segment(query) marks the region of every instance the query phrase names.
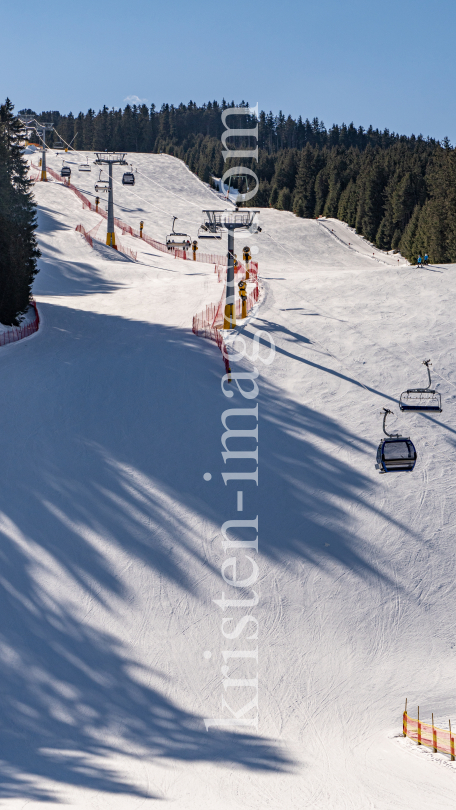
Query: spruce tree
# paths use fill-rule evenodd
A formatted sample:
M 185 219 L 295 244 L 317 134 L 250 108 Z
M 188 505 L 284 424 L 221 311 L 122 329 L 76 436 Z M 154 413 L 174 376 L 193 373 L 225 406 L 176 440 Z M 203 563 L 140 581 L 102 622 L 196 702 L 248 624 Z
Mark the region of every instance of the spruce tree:
M 12 102 L 7 98 L 4 104 L 0 106 L 0 322 L 7 325 L 17 325 L 29 306 L 32 282 L 37 272 L 37 259 L 40 255 L 35 238 L 36 222 L 36 209 L 30 189 L 31 183 L 27 176 L 27 164 L 23 156 L 22 136 L 22 125 L 14 115 Z
M 282 210 L 289 211 L 291 208 L 291 193 L 288 188 L 284 188 L 280 191 L 276 206 L 277 209 Z
M 316 173 L 314 149 L 307 143 L 301 154 L 298 166 L 295 187 L 295 202 L 293 204 L 293 209 L 297 215 L 309 218 L 313 217 L 315 206 L 315 185 Z M 303 214 L 298 213 L 298 207 L 300 212 L 302 207 Z

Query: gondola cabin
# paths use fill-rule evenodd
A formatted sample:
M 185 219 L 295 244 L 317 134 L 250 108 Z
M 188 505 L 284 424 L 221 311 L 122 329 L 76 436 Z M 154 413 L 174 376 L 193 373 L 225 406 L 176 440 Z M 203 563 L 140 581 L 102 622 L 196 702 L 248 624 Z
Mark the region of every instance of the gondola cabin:
M 71 176 L 71 168 L 68 166 L 62 166 L 60 173 L 60 175 L 62 178 L 66 178 Z
M 122 184 L 125 185 L 129 185 L 134 186 L 135 184 L 135 176 L 133 172 L 125 172 L 123 175 L 122 180 Z
M 393 412 L 387 408 L 383 408 L 383 431 L 386 437 L 381 439 L 377 451 L 376 463 L 375 467 L 380 473 L 401 472 L 410 472 L 414 469 L 417 458 L 417 453 L 414 445 L 409 437 L 404 437 L 397 433 L 391 434 L 386 431 L 386 417 Z
M 382 473 L 394 472 L 413 471 L 417 458 L 417 453 L 413 442 L 407 437 L 394 437 L 392 438 L 385 438 L 380 441 L 377 452 L 377 461 L 376 468 Z

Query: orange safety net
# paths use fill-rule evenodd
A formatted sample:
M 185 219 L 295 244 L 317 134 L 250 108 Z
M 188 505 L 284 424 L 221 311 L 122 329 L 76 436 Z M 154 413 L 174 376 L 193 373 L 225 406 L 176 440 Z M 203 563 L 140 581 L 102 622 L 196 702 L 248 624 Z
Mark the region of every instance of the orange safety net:
M 93 248 L 93 240 L 102 245 L 95 239 L 95 235 L 101 223 L 101 219 L 98 224 L 93 228 L 89 232 L 85 230 L 84 226 L 81 224 L 77 225 L 75 230 L 83 235 L 89 245 Z M 124 246 L 117 240 L 117 243 L 114 247 L 116 250 L 129 258 L 136 263 L 137 260 L 137 252 L 133 251 L 129 248 Z
M 403 714 L 403 734 L 419 744 L 432 748 L 436 751 L 451 755 L 454 759 L 455 753 L 455 743 L 453 734 L 448 730 L 441 729 L 434 725 L 423 722 L 411 717 L 405 711 Z
M 34 309 L 35 317 L 32 322 L 22 326 L 12 328 L 0 333 L 0 346 L 6 345 L 18 341 L 34 333 L 39 330 L 40 319 L 35 300 L 32 298 L 30 302 Z
M 219 282 L 226 280 L 227 269 L 227 265 L 216 264 L 214 270 L 218 277 Z M 251 261 L 249 268 L 249 276 L 251 280 L 257 279 L 258 275 L 258 263 Z M 234 268 L 235 276 L 241 274 L 244 279 L 246 276 L 246 269 L 242 263 L 238 262 Z
M 221 331 L 223 324 L 225 300 L 225 289 L 218 304 L 207 305 L 205 309 L 193 317 L 192 332 L 197 335 L 213 340 L 221 350 L 225 365 L 226 372 L 231 373 L 229 358 Z M 259 294 L 258 278 L 255 275 L 254 282 L 254 287 L 249 294 L 247 298 L 247 312 L 253 307 L 258 300 Z M 241 299 L 237 298 L 235 306 L 237 319 L 241 317 L 242 305 Z

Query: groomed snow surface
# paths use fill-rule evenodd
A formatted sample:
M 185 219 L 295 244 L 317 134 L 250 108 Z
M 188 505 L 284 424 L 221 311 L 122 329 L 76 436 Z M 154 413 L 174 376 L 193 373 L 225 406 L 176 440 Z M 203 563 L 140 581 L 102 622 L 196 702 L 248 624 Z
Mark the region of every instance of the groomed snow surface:
M 456 352 L 454 308 L 455 266 L 410 267 L 397 255 L 381 254 L 340 223 L 296 219 L 291 213 L 263 210 L 261 235 L 238 238 L 238 257 L 245 243 L 258 248 L 262 293 L 256 316 L 238 329 L 252 353 L 256 331 L 261 329 L 260 357 L 268 358 L 268 335 L 276 345 L 272 364 L 256 360 L 258 398 L 244 399 L 233 382 L 231 400 L 222 393 L 223 360 L 216 345 L 191 334 L 191 317 L 222 294 L 212 265 L 176 260 L 126 235 L 120 241 L 139 253 L 136 264 L 106 248 L 91 249 L 74 227 L 81 222 L 88 231 L 100 220 L 59 182 L 36 183 L 42 256 L 34 290 L 42 320 L 38 334 L 0 350 L 1 455 L 3 470 L 1 521 L 1 796 L 7 809 L 86 808 L 117 810 L 173 806 L 179 810 L 291 809 L 350 810 L 455 807 L 456 764 L 400 737 L 405 697 L 411 714 L 447 727 L 448 717 L 456 724 L 454 584 L 456 575 L 455 524 Z M 162 242 L 176 213 L 176 228 L 196 237 L 203 208 L 224 208 L 223 202 L 174 157 L 134 154 L 138 175 L 134 189 L 115 184 L 116 216 Z M 251 480 L 222 480 L 222 473 L 256 469 L 254 460 L 222 458 L 222 415 L 227 408 L 253 408 L 259 404 L 258 486 Z M 394 411 L 389 427 L 411 436 L 419 453 L 413 474 L 379 475 L 374 467 L 384 405 Z M 443 403 L 442 415 L 399 414 L 400 391 L 427 383 L 422 360 L 429 358 Z M 258 549 L 224 548 L 221 525 L 230 520 L 252 520 L 258 515 Z M 257 709 L 243 710 L 255 695 L 258 675 L 258 727 L 206 729 L 204 719 L 232 717 L 255 718 Z M 77 173 L 86 156 L 67 155 L 74 184 L 93 199 L 98 171 Z M 221 565 L 230 557 L 238 558 L 237 578 L 254 582 L 239 590 L 222 579 Z M 257 424 L 251 416 L 228 417 L 228 428 L 250 430 Z M 254 438 L 229 438 L 228 450 L 256 449 Z M 218 605 L 214 600 L 250 600 L 254 589 L 260 598 L 254 607 Z M 252 542 L 253 528 L 233 528 L 226 537 Z M 233 371 L 247 373 L 254 366 L 244 359 L 232 362 Z M 201 251 L 224 252 L 226 242 L 200 244 Z M 62 157 L 52 155 L 48 164 L 59 171 Z M 104 220 L 97 235 L 103 241 L 107 228 Z

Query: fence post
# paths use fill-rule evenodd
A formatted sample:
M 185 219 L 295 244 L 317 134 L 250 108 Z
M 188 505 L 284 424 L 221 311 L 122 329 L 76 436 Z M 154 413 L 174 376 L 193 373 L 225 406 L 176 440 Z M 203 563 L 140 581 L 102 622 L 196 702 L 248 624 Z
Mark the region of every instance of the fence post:
M 455 761 L 455 748 L 454 739 L 451 735 L 451 720 L 449 720 L 450 743 L 451 756 L 450 754 L 451 761 Z
M 403 736 L 406 737 L 407 735 L 407 698 L 405 701 L 405 709 L 403 713 Z
M 419 705 L 418 707 L 418 745 L 421 745 L 421 724 L 419 718 Z
M 433 749 L 434 753 L 437 753 L 437 735 L 436 730 L 434 724 L 434 717 L 432 712 L 432 725 L 433 745 Z

